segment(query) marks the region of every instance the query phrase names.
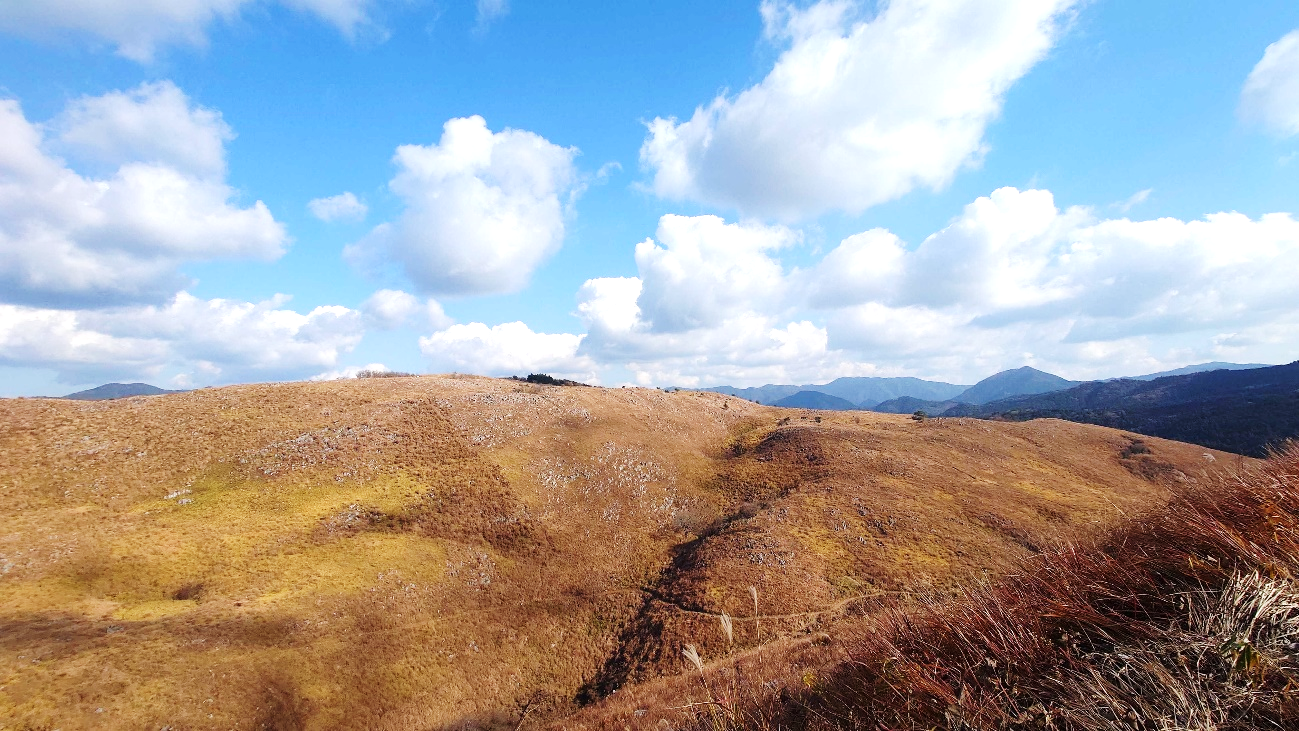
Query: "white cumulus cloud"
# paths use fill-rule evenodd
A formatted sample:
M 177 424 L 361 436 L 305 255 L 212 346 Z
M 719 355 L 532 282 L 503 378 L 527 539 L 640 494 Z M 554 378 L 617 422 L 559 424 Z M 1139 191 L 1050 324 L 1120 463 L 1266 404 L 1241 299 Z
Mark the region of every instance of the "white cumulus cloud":
M 435 370 L 466 372 L 501 376 L 543 372 L 553 375 L 589 381 L 595 376 L 592 362 L 577 352 L 583 336 L 563 333 L 537 333 L 522 322 L 505 323 L 490 327 L 476 322 L 455 325 L 419 339 L 420 350 L 432 363 Z
M 1171 218 L 1140 221 L 1097 218 L 1091 208 L 1058 209 L 1049 191 L 1003 188 L 968 205 L 960 216 L 912 250 L 887 232 L 868 232 L 874 243 L 864 247 L 857 236 L 844 241 L 802 279 L 809 301 L 826 310 L 831 347 L 853 351 L 873 361 L 923 363 L 926 370 L 969 374 L 1039 359 L 1084 376 L 1112 374 L 1119 366 L 1116 353 L 1136 363 L 1158 363 L 1165 353 L 1180 352 L 1187 361 L 1221 359 L 1223 343 L 1242 344 L 1244 335 L 1228 340 L 1231 334 L 1286 331 L 1298 336 L 1291 314 L 1299 309 L 1299 291 L 1289 282 L 1299 265 L 1299 222 L 1285 212 L 1253 218 L 1233 212 L 1211 214 L 1192 222 Z M 1294 358 L 1275 345 L 1253 351 L 1252 360 L 1267 362 Z M 863 272 L 854 288 L 852 272 Z
M 360 221 L 364 219 L 369 210 L 367 205 L 350 192 L 345 192 L 334 196 L 319 198 L 309 201 L 308 206 L 309 211 L 318 219 L 325 222 L 348 221 Z
M 635 247 L 635 258 L 640 273 L 641 289 L 637 300 L 642 317 L 652 330 L 670 332 L 713 326 L 734 314 L 751 309 L 768 310 L 783 300 L 784 280 L 781 265 L 771 254 L 798 241 L 798 234 L 786 228 L 749 224 L 729 224 L 719 217 L 666 215 L 661 218 L 657 231 L 658 243 L 649 238 Z
M 450 326 L 453 322 L 437 301 L 431 298 L 422 301 L 415 296 L 400 290 L 383 289 L 377 291 L 363 303 L 361 308 L 367 323 L 376 329 L 383 330 L 391 330 L 406 326 L 423 327 L 440 330 Z
M 90 162 L 105 164 L 114 168 L 129 163 L 164 165 L 199 177 L 218 177 L 225 172 L 225 144 L 234 138 L 233 130 L 225 123 L 218 111 L 192 104 L 183 91 L 170 81 L 143 84 L 128 91 L 115 91 L 99 96 L 85 96 L 73 101 L 50 125 L 56 132 L 56 146 Z
M 646 386 L 823 382 L 844 375 L 919 375 L 969 383 L 1008 367 L 1031 365 L 1078 379 L 1155 371 L 1207 360 L 1289 362 L 1299 335 L 1299 290 L 1290 282 L 1299 267 L 1299 221 L 1285 212 L 1252 217 L 1232 212 L 1214 213 L 1197 220 L 1106 218 L 1090 207 L 1059 208 L 1050 191 L 1003 188 L 973 201 L 945 226 L 914 246 L 884 228 L 851 235 L 809 267 L 786 269 L 779 258 L 796 237 L 781 228 L 733 224 L 711 217 L 664 217 L 656 237 L 635 247 L 638 276 L 590 279 L 579 288 L 576 314 L 587 330 L 576 352 L 594 362 L 607 383 L 617 374 Z
M 222 383 L 258 379 L 298 378 L 336 365 L 341 355 L 350 352 L 364 335 L 360 313 L 341 306 L 321 306 L 303 314 L 285 307 L 289 297 L 280 296 L 258 303 L 219 299 L 203 300 L 181 291 L 165 305 L 125 307 L 93 311 L 56 310 L 0 304 L 0 362 L 15 366 L 54 369 L 64 381 L 80 383 L 119 377 L 152 377 L 165 369 L 179 370 L 182 382 Z
M 785 321 L 780 316 L 787 307 L 788 280 L 776 255 L 799 240 L 798 234 L 783 227 L 728 223 L 715 216 L 668 216 L 662 217 L 655 237 L 640 243 L 634 248 L 639 277 L 596 278 L 586 281 L 579 290 L 577 314 L 588 329 L 577 351 L 600 365 L 625 371 L 633 381 L 642 385 L 694 385 L 706 383 L 796 379 L 822 374 L 848 375 L 861 370 L 838 353 L 828 351 L 826 330 L 807 320 Z
M 245 208 L 236 202 L 236 192 L 224 182 L 222 143 L 230 134 L 217 113 L 190 104 L 174 85 L 162 83 L 75 101 L 53 126 L 62 133 L 56 142 L 110 166 L 112 172 L 100 177 L 84 176 L 47 151 L 43 127 L 27 120 L 16 100 L 0 100 L 0 301 L 60 308 L 165 300 L 188 284 L 176 268 L 185 261 L 237 258 L 276 259 L 289 243 L 286 232 L 260 200 Z
M 747 214 L 792 219 L 837 209 L 854 213 L 901 196 L 916 187 L 943 188 L 962 167 L 979 162 L 985 150 L 984 129 L 999 113 L 1007 90 L 1049 51 L 1074 0 L 955 0 L 940 3 L 923 0 L 891 0 L 873 18 L 865 19 L 864 3 L 822 0 L 802 9 L 782 0 L 764 0 L 762 7 L 768 38 L 788 45 L 764 80 L 734 96 L 723 95 L 698 108 L 688 121 L 656 117 L 641 150 L 642 163 L 653 171 L 653 191 L 664 198 L 689 200 L 736 209 Z
M 1259 122 L 1274 133 L 1283 137 L 1299 135 L 1299 29 L 1295 29 L 1267 47 L 1262 58 L 1248 76 L 1240 98 L 1240 112 L 1245 117 Z
M 508 129 L 494 134 L 478 116 L 447 121 L 440 143 L 431 146 L 405 145 L 398 148 L 394 161 L 400 170 L 389 186 L 406 205 L 399 219 L 378 225 L 369 235 L 346 249 L 347 258 L 361 267 L 381 267 L 393 261 L 420 291 L 435 295 L 478 295 L 522 290 L 534 270 L 560 248 L 564 237 L 566 204 L 577 191 L 578 181 L 573 162 L 578 150 L 558 146 L 531 132 Z
M 253 4 L 253 0 L 6 0 L 0 6 L 0 31 L 39 38 L 67 35 L 100 39 L 114 46 L 120 55 L 141 62 L 151 61 L 160 46 L 175 44 L 202 46 L 206 41 L 206 29 L 214 22 L 235 20 L 245 6 Z M 360 27 L 368 23 L 368 10 L 372 0 L 282 0 L 286 6 L 313 14 L 336 27 L 348 38 Z

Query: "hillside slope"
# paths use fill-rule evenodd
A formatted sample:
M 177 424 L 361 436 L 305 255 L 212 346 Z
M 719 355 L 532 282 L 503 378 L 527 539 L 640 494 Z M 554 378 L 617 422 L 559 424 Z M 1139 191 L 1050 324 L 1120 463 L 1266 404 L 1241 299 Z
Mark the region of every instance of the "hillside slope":
M 1170 485 L 1200 480 L 1213 466 L 1201 448 L 1149 438 L 1141 446 L 1121 432 L 1064 422 L 998 423 L 772 409 L 717 394 L 544 386 L 474 377 L 424 377 L 242 386 L 105 402 L 28 399 L 0 401 L 0 620 L 0 718 L 12 724 L 64 729 L 213 728 L 336 729 L 520 728 L 550 722 L 640 683 L 683 671 L 682 647 L 694 643 L 705 656 L 793 641 L 812 629 L 831 631 L 845 615 L 869 613 L 880 599 L 955 588 L 1014 570 L 1023 559 L 1059 541 L 1083 537 L 1166 500 Z M 722 612 L 734 618 L 733 644 L 718 631 Z

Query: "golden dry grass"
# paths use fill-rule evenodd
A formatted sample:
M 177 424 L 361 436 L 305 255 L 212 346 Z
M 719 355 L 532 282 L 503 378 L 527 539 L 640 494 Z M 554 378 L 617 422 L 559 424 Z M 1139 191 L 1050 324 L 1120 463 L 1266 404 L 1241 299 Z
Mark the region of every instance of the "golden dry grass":
M 15 399 L 0 405 L 0 728 L 506 728 L 555 722 L 618 689 L 626 699 L 685 670 L 684 644 L 696 644 L 705 659 L 808 647 L 809 632 L 831 629 L 846 615 L 869 615 L 875 598 L 950 589 L 1005 572 L 1039 549 L 1085 536 L 1165 501 L 1171 484 L 1196 480 L 1235 457 L 1148 438 L 1146 453 L 1130 449 L 1133 439 L 1113 430 L 1053 421 L 1018 424 L 772 409 L 715 394 L 540 386 L 474 377 L 422 377 L 242 386 L 108 402 Z M 749 587 L 759 596 L 762 650 Z M 733 643 L 721 630 L 722 612 L 733 618 Z

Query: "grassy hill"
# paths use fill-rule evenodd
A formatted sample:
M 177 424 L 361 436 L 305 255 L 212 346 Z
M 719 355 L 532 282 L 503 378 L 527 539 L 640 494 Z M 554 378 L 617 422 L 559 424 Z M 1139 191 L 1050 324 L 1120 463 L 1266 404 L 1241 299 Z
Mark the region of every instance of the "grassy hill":
M 1078 544 L 1047 551 L 1026 561 L 1015 575 L 943 595 L 901 601 L 843 621 L 831 631 L 713 658 L 679 675 L 643 685 L 552 725 L 555 729 L 655 729 L 667 727 L 703 731 L 739 729 L 928 729 L 1109 731 L 1113 729 L 1290 729 L 1299 711 L 1299 579 L 1299 446 L 1257 464 L 1193 482 L 1178 482 L 1168 503 Z
M 1199 484 L 1238 458 L 1188 445 L 1055 420 L 1019 423 L 774 409 L 713 393 L 560 387 L 471 377 L 423 377 L 244 386 L 102 402 L 30 399 L 0 401 L 0 677 L 0 724 L 52 729 L 225 728 L 324 729 L 521 728 L 605 718 L 598 710 L 689 677 L 683 647 L 694 646 L 705 661 L 742 656 L 788 668 L 790 658 L 827 652 L 823 637 L 837 637 L 892 606 L 956 592 L 1004 576 L 1064 541 L 1088 540 L 1166 502 L 1180 486 Z

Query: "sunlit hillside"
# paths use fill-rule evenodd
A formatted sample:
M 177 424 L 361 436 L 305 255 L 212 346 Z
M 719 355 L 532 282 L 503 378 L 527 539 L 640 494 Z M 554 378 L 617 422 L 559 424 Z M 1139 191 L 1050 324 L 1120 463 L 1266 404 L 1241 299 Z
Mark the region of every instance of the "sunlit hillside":
M 475 377 L 428 376 L 230 387 L 107 402 L 19 399 L 0 404 L 0 728 L 65 729 L 357 729 L 516 728 L 565 723 L 645 688 L 695 682 L 683 650 L 693 645 L 704 664 L 728 657 L 823 657 L 827 639 L 885 612 L 1001 579 L 1044 550 L 1102 535 L 1245 460 L 1199 447 L 1054 420 L 1014 423 L 769 408 L 715 393 L 549 386 Z

